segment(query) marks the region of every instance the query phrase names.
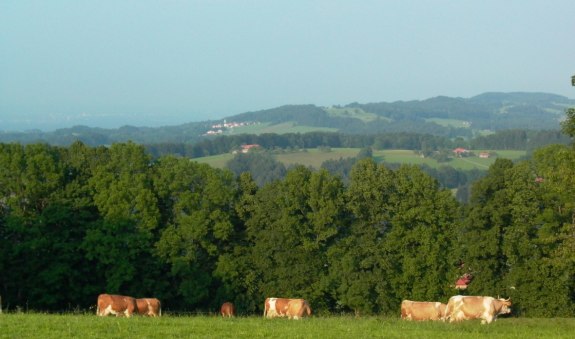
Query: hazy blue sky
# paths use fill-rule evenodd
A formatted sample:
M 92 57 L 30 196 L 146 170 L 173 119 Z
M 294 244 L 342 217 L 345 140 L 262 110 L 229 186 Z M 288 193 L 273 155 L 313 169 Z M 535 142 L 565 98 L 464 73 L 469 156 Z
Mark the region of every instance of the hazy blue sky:
M 32 128 L 50 129 L 81 124 L 113 128 L 123 125 L 154 126 L 212 119 L 289 104 L 314 104 L 324 106 L 339 104 L 425 99 L 440 95 L 468 98 L 489 91 L 515 92 L 520 91 L 553 93 L 575 98 L 575 88 L 570 85 L 570 78 L 575 72 L 575 0 L 423 0 L 419 1 L 257 0 L 154 1 L 150 0 L 38 0 L 0 0 L 0 130 Z

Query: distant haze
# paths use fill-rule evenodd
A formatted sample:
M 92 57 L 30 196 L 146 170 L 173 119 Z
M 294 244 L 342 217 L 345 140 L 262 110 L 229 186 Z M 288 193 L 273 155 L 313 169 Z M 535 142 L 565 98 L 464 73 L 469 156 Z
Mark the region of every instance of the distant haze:
M 208 120 L 290 104 L 343 105 L 353 102 L 361 103 L 406 100 L 421 100 L 441 95 L 467 98 L 486 92 L 544 92 L 575 98 L 575 90 L 570 81 L 575 72 L 575 46 L 573 42 L 575 2 L 571 0 L 393 1 L 294 0 L 288 1 L 250 0 L 191 0 L 187 1 L 123 0 L 78 1 L 74 0 L 0 0 L 0 130 L 53 129 L 78 125 L 111 128 L 127 125 L 152 127 Z

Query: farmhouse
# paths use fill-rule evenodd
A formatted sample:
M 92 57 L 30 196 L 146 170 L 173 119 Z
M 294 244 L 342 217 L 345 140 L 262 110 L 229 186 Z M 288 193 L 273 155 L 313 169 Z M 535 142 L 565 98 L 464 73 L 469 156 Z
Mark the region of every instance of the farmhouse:
M 260 146 L 259 144 L 245 144 L 241 146 L 241 152 L 243 153 L 247 153 L 251 150 L 257 148 L 261 147 Z
M 468 154 L 470 152 L 467 149 L 459 147 L 454 149 L 453 152 L 457 157 L 460 157 Z

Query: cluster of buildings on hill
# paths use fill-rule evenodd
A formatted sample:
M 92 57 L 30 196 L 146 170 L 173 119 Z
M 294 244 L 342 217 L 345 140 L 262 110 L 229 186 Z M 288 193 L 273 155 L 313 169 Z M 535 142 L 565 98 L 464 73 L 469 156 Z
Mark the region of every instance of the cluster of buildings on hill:
M 256 122 L 228 122 L 224 119 L 222 123 L 212 125 L 210 130 L 209 130 L 203 135 L 216 135 L 223 134 L 224 130 L 230 129 L 247 126 L 256 124 Z
M 455 148 L 453 151 L 456 157 L 461 157 L 468 156 L 472 155 L 470 151 L 464 148 Z M 480 152 L 478 156 L 481 158 L 488 158 L 492 155 L 488 152 L 484 151 L 485 152 Z

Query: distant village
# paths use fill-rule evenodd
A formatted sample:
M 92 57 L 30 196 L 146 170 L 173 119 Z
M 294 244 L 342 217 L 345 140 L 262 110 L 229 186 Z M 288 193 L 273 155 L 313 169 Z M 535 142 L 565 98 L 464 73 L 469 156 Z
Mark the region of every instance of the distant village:
M 204 135 L 204 136 L 213 135 L 220 135 L 224 133 L 227 129 L 231 129 L 235 128 L 242 127 L 259 124 L 259 122 L 228 122 L 225 120 L 223 120 L 223 123 L 217 124 L 212 125 L 210 130 L 207 131 Z

